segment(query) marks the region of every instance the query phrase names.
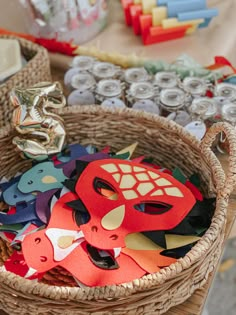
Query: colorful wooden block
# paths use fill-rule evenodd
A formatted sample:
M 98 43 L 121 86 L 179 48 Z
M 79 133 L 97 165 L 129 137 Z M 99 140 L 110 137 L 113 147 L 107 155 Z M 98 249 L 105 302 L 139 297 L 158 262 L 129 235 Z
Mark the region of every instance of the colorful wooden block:
M 147 45 L 173 39 L 182 37 L 189 34 L 192 34 L 196 29 L 208 26 L 212 18 L 218 14 L 218 10 L 214 9 L 207 9 L 206 0 L 121 0 L 127 25 L 132 26 L 135 35 L 141 35 L 144 44 Z
M 163 27 L 159 26 L 152 27 L 152 15 L 140 15 L 140 24 L 142 36 L 142 38 L 144 45 L 148 45 L 169 40 L 180 38 L 184 36 L 187 30 L 192 25 L 186 25 L 167 29 L 163 29 Z
M 178 20 L 183 21 L 195 19 L 204 19 L 213 18 L 213 17 L 218 15 L 218 10 L 216 9 L 206 9 L 208 10 L 203 10 L 188 12 L 183 12 L 178 14 Z
M 167 5 L 168 11 L 168 17 L 177 17 L 179 13 L 196 11 L 198 10 L 202 10 L 206 9 L 206 0 L 183 0 L 179 1 L 168 1 Z M 193 18 L 189 19 L 190 20 Z
M 154 35 L 148 34 L 144 36 L 142 36 L 144 46 L 145 45 L 149 45 L 158 43 L 162 42 L 176 39 L 184 37 L 186 32 L 187 27 L 183 26 L 185 27 L 181 27 L 181 29 L 178 29 L 174 31 L 169 32 L 165 34 L 158 34 Z
M 132 20 L 130 12 L 130 7 L 133 3 L 133 0 L 121 0 L 121 3 L 123 8 L 124 14 L 126 25 L 131 26 L 132 24 Z
M 184 36 L 188 28 L 192 26 L 190 25 L 182 25 L 184 26 L 179 26 L 166 29 L 165 30 L 162 26 L 152 27 L 150 29 L 150 34 L 154 36 L 160 35 L 158 36 L 163 36 L 171 34 L 173 34 L 181 32 L 181 33 L 184 32 Z
M 140 26 L 142 35 L 145 35 L 149 33 L 150 27 L 152 27 L 152 15 L 140 15 L 139 20 L 140 18 Z
M 178 19 L 176 18 L 170 18 L 166 19 L 163 19 L 162 22 L 162 26 L 165 30 L 166 29 L 174 27 L 187 25 L 191 25 L 193 26 L 187 29 L 186 34 L 192 34 L 197 28 L 201 23 L 204 23 L 204 19 L 200 19 L 184 21 L 178 21 Z
M 213 18 L 206 18 L 203 23 L 202 23 L 197 27 L 199 28 L 203 28 L 208 27 L 212 19 Z
M 152 9 L 157 6 L 156 0 L 142 0 L 142 6 L 143 14 L 150 14 L 152 13 Z
M 165 7 L 156 7 L 152 9 L 152 24 L 153 26 L 157 26 L 161 25 L 162 20 L 167 18 L 167 8 Z
M 157 0 L 157 5 L 160 6 L 166 6 L 168 2 L 168 0 Z
M 135 35 L 139 35 L 141 34 L 140 23 L 139 17 L 142 13 L 142 5 L 138 4 L 134 5 L 131 5 L 130 8 L 130 12 L 132 21 L 132 25 L 133 29 Z

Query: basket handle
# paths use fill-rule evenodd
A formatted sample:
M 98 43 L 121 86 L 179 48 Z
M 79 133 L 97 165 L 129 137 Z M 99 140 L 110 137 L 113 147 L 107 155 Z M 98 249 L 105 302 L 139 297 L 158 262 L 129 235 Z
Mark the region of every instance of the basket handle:
M 229 161 L 227 175 L 223 171 L 221 177 L 216 181 L 219 183 L 217 188 L 223 198 L 227 199 L 232 192 L 236 183 L 236 132 L 234 127 L 228 123 L 223 122 L 219 122 L 211 126 L 207 132 L 200 145 L 201 151 L 205 156 L 209 156 L 213 154 L 211 150 L 211 146 L 215 140 L 217 135 L 223 131 L 229 144 L 229 155 L 228 159 Z M 221 164 L 218 159 L 218 167 L 222 168 Z

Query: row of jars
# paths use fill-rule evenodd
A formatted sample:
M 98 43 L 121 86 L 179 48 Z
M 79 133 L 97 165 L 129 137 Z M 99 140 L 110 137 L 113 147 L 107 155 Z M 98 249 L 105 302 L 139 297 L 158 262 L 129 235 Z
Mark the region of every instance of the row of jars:
M 119 67 L 107 62 L 100 62 L 91 57 L 85 56 L 76 56 L 72 62 L 72 66 L 66 73 L 64 79 L 65 84 L 70 92 L 68 99 L 68 105 L 82 105 L 99 104 L 110 107 L 131 107 L 137 110 L 141 110 L 164 116 L 175 121 L 190 130 L 196 127 L 196 122 L 198 122 L 198 128 L 204 122 L 199 133 L 198 138 L 204 133 L 205 127 L 205 123 L 209 124 L 218 120 L 226 120 L 236 125 L 236 85 L 225 83 L 218 83 L 214 84 L 207 82 L 204 78 L 192 77 L 187 77 L 181 81 L 177 74 L 173 72 L 159 72 L 153 76 L 149 75 L 145 68 L 130 68 L 123 70 Z

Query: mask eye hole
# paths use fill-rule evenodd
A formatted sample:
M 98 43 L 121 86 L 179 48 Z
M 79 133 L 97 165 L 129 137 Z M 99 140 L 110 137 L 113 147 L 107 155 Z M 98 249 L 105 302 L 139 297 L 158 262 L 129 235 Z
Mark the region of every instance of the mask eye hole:
M 109 252 L 105 251 L 98 250 L 98 249 L 88 244 L 87 245 L 86 247 L 88 255 L 90 259 L 93 263 L 96 266 L 102 269 L 108 270 L 112 270 L 120 268 L 116 261 L 115 258 L 110 255 Z
M 172 207 L 172 205 L 166 203 L 160 202 L 156 202 L 157 201 L 153 202 L 146 202 L 140 203 L 134 206 L 135 209 L 146 214 L 155 215 L 159 215 L 168 212 Z
M 110 184 L 102 179 L 98 178 L 95 178 L 94 183 L 94 188 L 97 193 L 106 198 L 112 200 L 118 200 L 118 194 L 114 187 Z

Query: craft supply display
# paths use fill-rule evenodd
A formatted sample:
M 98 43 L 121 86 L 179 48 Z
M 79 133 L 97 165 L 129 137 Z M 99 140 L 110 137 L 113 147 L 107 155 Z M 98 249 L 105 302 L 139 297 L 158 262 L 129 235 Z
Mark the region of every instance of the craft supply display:
M 192 75 L 188 72 L 183 76 L 175 70 L 170 68 L 164 71 L 157 71 L 154 75 L 150 69 L 150 65 L 146 67 L 136 67 L 124 69 L 109 62 L 101 62 L 90 56 L 78 56 L 73 59 L 70 69 L 65 73 L 64 82 L 69 94 L 67 101 L 69 106 L 78 105 L 88 105 L 97 104 L 103 107 L 115 107 L 119 108 L 130 107 L 136 110 L 140 110 L 163 116 L 181 125 L 200 140 L 204 137 L 207 129 L 215 122 L 223 120 L 233 123 L 234 117 L 231 113 L 236 111 L 236 85 L 231 83 L 230 77 L 222 77 L 216 71 L 214 80 L 214 74 L 210 78 L 208 71 L 201 77 Z
M 3 178 L 0 183 L 1 195 L 0 236 L 11 245 L 11 256 L 4 262 L 4 268 L 24 278 L 47 282 L 47 274 L 59 266 L 73 278 L 73 285 L 83 287 L 103 286 L 128 282 L 148 274 L 157 272 L 162 268 L 170 265 L 185 255 L 209 228 L 215 207 L 215 198 L 207 199 L 202 195 L 200 177 L 195 173 L 187 178 L 179 168 L 170 170 L 154 163 L 153 159 L 143 156 L 134 156 L 137 142 L 117 152 L 113 152 L 109 145 L 100 151 L 94 145 L 66 144 L 64 126 L 59 116 L 47 111 L 48 108 L 62 108 L 66 103 L 59 83 L 41 83 L 35 86 L 24 89 L 17 88 L 12 91 L 11 100 L 15 108 L 13 122 L 19 136 L 13 138 L 13 142 L 24 157 L 32 159 L 32 168 L 10 179 Z M 98 63 L 96 68 L 103 69 L 97 72 L 98 78 L 121 73 L 119 68 L 108 69 Z M 106 84 L 98 87 L 105 92 L 118 94 L 118 86 L 114 85 L 113 89 L 107 88 Z M 128 86 L 132 77 L 132 72 L 126 74 Z M 83 62 L 84 68 L 89 65 Z
M 162 268 L 175 262 L 186 254 L 201 237 L 210 225 L 214 210 L 215 199 L 205 199 L 200 190 L 200 182 L 197 174 L 193 174 L 190 178 L 186 178 L 179 168 L 169 170 L 153 164 L 152 160 L 144 157 L 131 158 L 137 143 L 114 153 L 107 147 L 100 151 L 91 145 L 85 147 L 78 144 L 66 146 L 60 154 L 53 155 L 43 162 L 34 161 L 31 168 L 23 174 L 18 174 L 10 180 L 3 179 L 0 186 L 1 192 L 2 210 L 0 214 L 1 229 L 1 237 L 11 244 L 12 254 L 5 262 L 4 268 L 23 277 L 48 283 L 47 273 L 59 266 L 68 272 L 74 280 L 73 286 L 101 286 L 124 283 L 141 277 L 146 274 L 158 272 Z
M 124 12 L 125 21 L 128 26 L 132 27 L 135 35 L 140 35 L 144 45 L 148 45 L 184 37 L 185 36 L 194 33 L 197 29 L 207 27 L 213 18 L 218 15 L 218 9 L 211 9 L 207 7 L 206 0 L 184 0 L 180 1 L 162 0 L 121 0 L 122 7 Z
M 25 16 L 28 23 L 28 28 L 33 35 L 42 38 L 53 38 L 63 42 L 70 42 L 72 41 L 76 44 L 80 44 L 94 37 L 106 26 L 107 22 L 108 7 L 107 0 L 87 0 L 57 1 L 43 0 L 39 1 L 31 0 L 30 1 L 24 0 L 20 1 L 25 11 Z

